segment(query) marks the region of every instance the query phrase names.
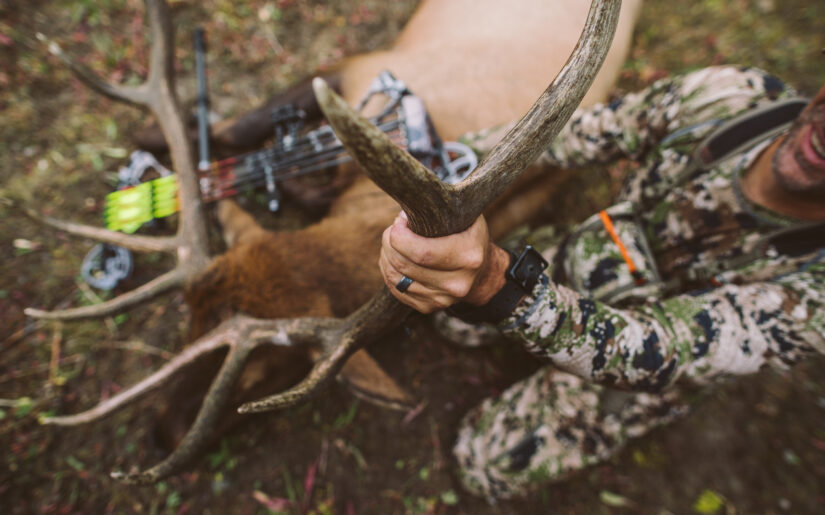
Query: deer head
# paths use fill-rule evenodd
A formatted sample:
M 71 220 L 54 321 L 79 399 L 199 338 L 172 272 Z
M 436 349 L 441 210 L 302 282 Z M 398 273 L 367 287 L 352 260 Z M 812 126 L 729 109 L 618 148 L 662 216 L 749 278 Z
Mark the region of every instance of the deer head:
M 464 230 L 500 195 L 555 137 L 586 93 L 607 52 L 618 20 L 621 0 L 594 0 L 582 35 L 566 65 L 528 113 L 463 183 L 453 186 L 443 184 L 413 158 L 401 150 L 355 112 L 319 79 L 313 85 L 317 99 L 340 139 L 373 181 L 392 196 L 409 215 L 411 229 L 431 238 Z M 318 357 L 308 376 L 296 386 L 280 394 L 240 406 L 241 414 L 293 406 L 315 395 L 335 377 L 350 356 L 363 347 L 386 336 L 410 311 L 384 289 L 347 318 L 313 317 L 272 320 L 236 315 L 202 336 L 149 377 L 84 413 L 43 419 L 45 424 L 70 425 L 85 423 L 101 417 L 164 384 L 194 360 L 223 347 L 229 350 L 195 421 L 177 449 L 162 462 L 143 472 L 113 473 L 113 477 L 132 482 L 154 482 L 179 470 L 187 461 L 202 450 L 225 407 L 231 402 L 232 389 L 253 350 L 264 347 L 298 348 Z M 90 87 L 115 99 L 147 107 L 154 113 L 169 144 L 174 167 L 179 176 L 181 210 L 177 235 L 166 238 L 132 236 L 40 217 L 50 225 L 70 233 L 142 251 L 164 251 L 176 254 L 176 268 L 130 293 L 95 306 L 51 312 L 28 309 L 27 314 L 37 318 L 71 319 L 105 316 L 178 286 L 187 286 L 209 269 L 212 260 L 207 253 L 205 220 L 196 179 L 193 152 L 186 135 L 182 114 L 174 93 L 172 70 L 172 26 L 164 0 L 146 0 L 146 10 L 153 36 L 152 57 L 149 77 L 143 85 L 129 88 L 107 84 L 64 54 L 56 44 L 50 44 L 50 51 L 68 63 Z

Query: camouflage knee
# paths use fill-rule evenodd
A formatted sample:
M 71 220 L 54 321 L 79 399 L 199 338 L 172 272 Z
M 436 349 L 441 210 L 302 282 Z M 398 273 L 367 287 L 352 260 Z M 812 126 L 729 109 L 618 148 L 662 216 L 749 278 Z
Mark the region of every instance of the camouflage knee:
M 504 338 L 502 334 L 493 324 L 481 323 L 476 324 L 465 322 L 457 318 L 449 316 L 446 312 L 439 312 L 434 314 L 431 318 L 432 327 L 443 337 L 450 342 L 462 347 L 473 348 L 488 345 L 500 341 Z
M 497 399 L 489 399 L 466 416 L 462 423 L 454 450 L 459 468 L 459 476 L 467 489 L 491 500 L 522 495 L 532 488 L 558 480 L 582 468 L 605 460 L 617 452 L 629 438 L 641 435 L 653 427 L 667 422 L 686 411 L 679 403 L 675 393 L 660 395 L 611 392 L 575 376 L 554 370 L 547 367 L 511 387 Z

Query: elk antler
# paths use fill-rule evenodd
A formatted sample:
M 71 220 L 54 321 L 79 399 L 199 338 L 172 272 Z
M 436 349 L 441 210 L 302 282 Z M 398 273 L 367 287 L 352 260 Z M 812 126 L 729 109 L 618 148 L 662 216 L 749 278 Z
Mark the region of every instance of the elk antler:
M 333 346 L 334 331 L 327 330 L 338 322 L 332 319 L 307 318 L 291 320 L 264 320 L 238 315 L 226 321 L 193 343 L 150 376 L 85 412 L 67 416 L 45 417 L 39 421 L 44 424 L 70 426 L 88 423 L 103 417 L 167 383 L 178 372 L 204 355 L 223 347 L 229 347 L 229 351 L 220 370 L 210 388 L 195 421 L 176 450 L 160 463 L 145 471 L 128 473 L 113 472 L 112 477 L 130 483 L 152 483 L 164 478 L 178 470 L 202 449 L 209 439 L 218 418 L 227 406 L 234 385 L 252 351 L 261 345 L 290 346 L 302 345 L 311 346 L 322 340 L 319 335 L 326 335 L 326 346 Z
M 155 116 L 169 145 L 174 170 L 177 174 L 180 211 L 177 233 L 171 237 L 150 237 L 129 235 L 74 223 L 63 222 L 28 211 L 30 215 L 46 224 L 71 234 L 121 246 L 140 252 L 162 251 L 176 254 L 177 264 L 174 269 L 137 289 L 96 305 L 56 311 L 47 311 L 30 308 L 24 312 L 31 317 L 67 320 L 106 316 L 123 310 L 186 283 L 205 269 L 209 262 L 206 221 L 195 170 L 193 152 L 187 137 L 183 114 L 175 92 L 173 60 L 174 29 L 166 2 L 162 0 L 145 0 L 147 16 L 152 38 L 149 74 L 145 82 L 138 86 L 130 87 L 107 83 L 88 68 L 69 57 L 57 43 L 38 33 L 38 39 L 47 43 L 49 51 L 69 66 L 78 78 L 94 90 L 115 100 L 148 108 Z
M 568 120 L 590 86 L 606 56 L 618 22 L 621 0 L 594 0 L 581 36 L 567 63 L 530 110 L 490 153 L 465 181 L 456 185 L 442 184 L 433 174 L 406 152 L 396 146 L 370 123 L 354 111 L 319 78 L 313 84 L 319 104 L 344 145 L 370 178 L 399 203 L 408 215 L 410 228 L 419 235 L 437 237 L 465 230 L 482 213 L 483 209 L 499 196 L 552 141 Z M 239 407 L 241 413 L 261 412 L 293 405 L 308 398 L 331 380 L 354 351 L 386 334 L 411 311 L 383 288 L 371 301 L 341 322 L 342 342 L 314 365 L 308 377 L 293 389 Z
M 106 316 L 188 283 L 206 269 L 209 263 L 205 219 L 195 171 L 193 150 L 186 135 L 184 121 L 175 92 L 173 69 L 173 27 L 168 6 L 164 0 L 146 0 L 146 14 L 152 37 L 150 69 L 146 82 L 133 88 L 107 83 L 88 68 L 67 55 L 57 43 L 38 33 L 38 39 L 47 44 L 48 50 L 66 64 L 90 88 L 112 99 L 147 108 L 154 114 L 166 138 L 179 183 L 180 214 L 177 233 L 170 237 L 137 236 L 54 219 L 28 209 L 26 213 L 48 225 L 71 234 L 121 246 L 143 252 L 167 252 L 176 254 L 177 264 L 174 269 L 128 293 L 97 305 L 54 311 L 46 311 L 29 308 L 25 313 L 36 318 L 69 320 Z M 41 418 L 43 424 L 69 426 L 87 423 L 99 419 L 161 386 L 198 358 L 221 348 L 230 349 L 206 397 L 195 421 L 179 447 L 162 462 L 143 473 L 114 473 L 113 477 L 129 482 L 154 482 L 176 471 L 208 442 L 213 433 L 216 419 L 228 406 L 231 391 L 251 351 L 262 345 L 321 346 L 323 351 L 331 349 L 340 338 L 337 320 L 304 319 L 275 321 L 235 316 L 192 344 L 149 377 L 87 411 L 73 415 Z M 386 401 L 391 407 L 400 397 Z
M 481 213 L 549 144 L 566 122 L 587 91 L 602 63 L 612 40 L 621 4 L 620 0 L 594 0 L 581 37 L 568 62 L 528 113 L 463 183 L 453 186 L 442 184 L 435 176 L 356 113 L 319 79 L 313 83 L 319 102 L 342 142 L 373 180 L 399 202 L 408 215 L 411 230 L 428 237 L 442 236 L 466 229 Z M 260 345 L 299 345 L 320 349 L 323 353 L 307 377 L 297 386 L 280 394 L 240 406 L 241 413 L 271 410 L 297 404 L 309 398 L 332 380 L 349 357 L 360 348 L 386 335 L 411 309 L 398 302 L 385 288 L 346 319 L 306 318 L 290 320 L 260 320 L 242 316 L 235 316 L 195 342 L 182 353 L 145 380 L 86 412 L 69 416 L 43 419 L 44 423 L 66 425 L 85 423 L 103 416 L 161 385 L 176 372 L 202 355 L 223 346 L 231 347 L 223 366 L 207 395 L 195 422 L 178 448 L 161 463 L 144 472 L 114 473 L 113 477 L 137 483 L 154 482 L 175 472 L 205 445 L 218 415 L 229 401 L 229 390 L 252 349 Z

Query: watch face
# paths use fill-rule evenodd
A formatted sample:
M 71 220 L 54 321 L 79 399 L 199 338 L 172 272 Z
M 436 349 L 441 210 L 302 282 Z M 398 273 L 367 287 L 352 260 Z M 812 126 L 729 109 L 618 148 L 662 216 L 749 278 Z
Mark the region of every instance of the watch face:
M 548 263 L 532 246 L 527 245 L 515 261 L 508 272 L 510 279 L 520 285 L 525 291 L 529 293 L 535 285 L 540 275 L 548 267 Z

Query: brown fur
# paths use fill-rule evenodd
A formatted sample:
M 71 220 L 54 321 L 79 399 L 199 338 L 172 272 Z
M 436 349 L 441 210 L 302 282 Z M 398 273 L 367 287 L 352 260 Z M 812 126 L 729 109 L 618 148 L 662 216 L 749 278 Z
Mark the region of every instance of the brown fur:
M 242 216 L 246 214 L 234 204 L 228 203 L 220 207 L 222 225 L 232 227 L 238 222 L 245 223 L 246 234 L 234 235 L 235 243 L 225 254 L 216 258 L 204 276 L 190 288 L 187 297 L 193 312 L 192 337 L 199 336 L 214 323 L 215 317 L 225 306 L 261 318 L 285 318 L 311 315 L 328 316 L 344 316 L 364 303 L 382 285 L 376 266 L 364 266 L 365 256 L 374 256 L 376 262 L 381 233 L 398 212 L 397 205 L 385 195 L 379 194 L 370 183 L 361 181 L 359 185 L 365 190 L 361 196 L 347 196 L 334 204 L 329 216 L 317 223 L 299 231 L 268 232 Z
M 318 223 L 300 231 L 276 233 L 264 230 L 244 211 L 232 202 L 221 202 L 219 214 L 230 248 L 226 253 L 216 258 L 202 277 L 187 289 L 186 298 L 191 310 L 190 341 L 201 336 L 229 314 L 239 312 L 262 318 L 281 318 L 305 316 L 344 316 L 368 300 L 382 283 L 375 264 L 382 231 L 398 212 L 397 205 L 370 182 L 360 180 L 334 204 L 329 216 Z M 299 381 L 309 369 L 310 357 L 304 352 L 274 348 L 256 350 L 235 387 L 232 406 L 283 390 Z M 193 421 L 209 383 L 217 370 L 224 353 L 218 352 L 198 361 L 184 380 L 172 388 L 169 405 L 175 409 L 163 408 L 156 426 L 156 439 L 165 448 L 175 448 Z M 352 357 L 342 372 L 347 382 L 357 395 L 395 405 L 410 405 L 411 398 L 385 375 L 365 351 Z M 226 414 L 216 435 L 241 419 L 234 411 Z M 352 226 L 360 228 L 357 236 L 352 233 Z M 370 256 L 370 264 L 364 265 L 365 256 Z

